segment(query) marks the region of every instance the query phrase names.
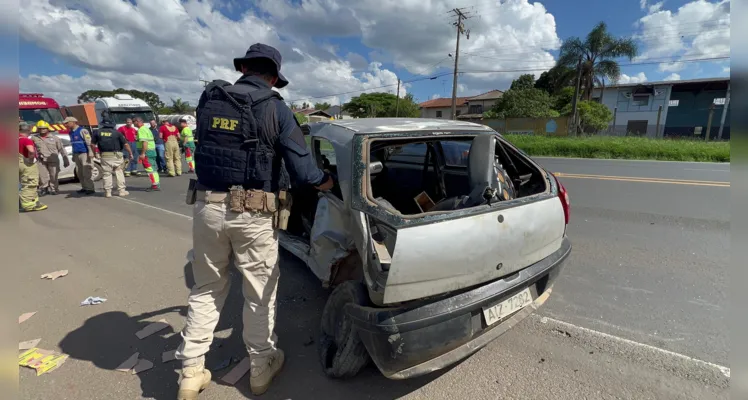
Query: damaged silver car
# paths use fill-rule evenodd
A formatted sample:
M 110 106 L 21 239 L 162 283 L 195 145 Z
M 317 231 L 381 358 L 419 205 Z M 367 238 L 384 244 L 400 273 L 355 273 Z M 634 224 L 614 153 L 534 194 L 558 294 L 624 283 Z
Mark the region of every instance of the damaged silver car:
M 311 188 L 292 188 L 293 202 L 288 230 L 281 233 L 280 245 L 305 262 L 325 287 L 333 288 L 324 310 L 318 343 L 319 357 L 326 375 L 337 378 L 353 377 L 371 360 L 387 378 L 404 379 L 442 369 L 476 352 L 537 309 L 548 299 L 553 284 L 572 248 L 565 232 L 569 219 L 569 197 L 559 180 L 487 126 L 457 121 L 388 118 L 327 121 L 302 126 L 310 140 L 310 149 L 318 163 L 335 177 L 336 185 L 330 192 L 321 193 Z

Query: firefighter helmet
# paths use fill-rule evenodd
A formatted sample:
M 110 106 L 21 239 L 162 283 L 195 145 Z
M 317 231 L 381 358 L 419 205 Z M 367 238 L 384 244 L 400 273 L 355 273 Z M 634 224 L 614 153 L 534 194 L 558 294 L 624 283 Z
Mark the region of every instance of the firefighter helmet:
M 37 130 L 44 129 L 51 130 L 51 128 L 49 124 L 45 121 L 43 120 L 39 120 L 36 124 L 36 126 Z

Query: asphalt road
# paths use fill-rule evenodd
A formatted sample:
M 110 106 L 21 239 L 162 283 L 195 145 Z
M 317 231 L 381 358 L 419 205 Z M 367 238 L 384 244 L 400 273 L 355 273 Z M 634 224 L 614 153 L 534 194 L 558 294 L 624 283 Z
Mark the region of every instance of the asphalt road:
M 295 258 L 283 253 L 277 330 L 288 363 L 270 391 L 260 398 L 273 399 L 497 399 L 692 399 L 728 398 L 729 380 L 720 366 L 728 366 L 726 275 L 729 255 L 729 187 L 704 182 L 729 182 L 729 165 L 581 160 L 537 159 L 556 173 L 572 195 L 572 214 L 569 232 L 575 249 L 546 306 L 472 357 L 445 371 L 408 381 L 387 381 L 372 366 L 350 382 L 326 380 L 319 369 L 314 342 L 319 318 L 327 293 Z M 31 238 L 19 244 L 22 254 L 34 255 L 13 273 L 23 290 L 16 300 L 17 312 L 38 311 L 19 327 L 20 340 L 41 338 L 40 347 L 63 351 L 71 357 L 60 369 L 38 377 L 25 368 L 20 373 L 20 399 L 127 399 L 140 398 L 171 399 L 175 397 L 178 363 L 160 363 L 161 352 L 177 348 L 188 291 L 185 254 L 191 247 L 191 209 L 183 203 L 187 178 L 162 178 L 163 192 L 146 194 L 147 178 L 130 178 L 129 199 L 75 198 L 76 185 L 64 185 L 62 195 L 44 198 L 50 210 L 20 216 L 18 237 Z M 242 355 L 240 286 L 234 285 L 218 328 L 216 344 L 208 357 L 208 368 L 214 368 L 227 358 Z M 210 399 L 249 398 L 246 377 L 234 387 L 216 381 L 200 398 Z M 155 368 L 137 375 L 114 371 L 117 365 L 135 352 L 155 363 Z M 133 334 L 149 322 L 165 318 L 173 327 L 140 341 Z M 66 268 L 71 274 L 55 281 L 39 280 L 40 274 Z M 107 298 L 105 304 L 82 307 L 78 304 L 89 295 Z M 219 378 L 229 369 L 213 372 Z

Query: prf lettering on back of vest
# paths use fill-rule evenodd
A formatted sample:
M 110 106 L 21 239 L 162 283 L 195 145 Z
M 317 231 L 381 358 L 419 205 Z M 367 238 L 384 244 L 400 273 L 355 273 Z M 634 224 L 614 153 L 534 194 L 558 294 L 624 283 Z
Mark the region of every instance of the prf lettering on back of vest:
M 212 117 L 212 128 L 231 131 L 235 131 L 239 121 L 235 119 L 224 118 L 218 117 Z
M 111 137 L 112 133 L 110 132 L 102 132 L 100 133 L 102 137 Z

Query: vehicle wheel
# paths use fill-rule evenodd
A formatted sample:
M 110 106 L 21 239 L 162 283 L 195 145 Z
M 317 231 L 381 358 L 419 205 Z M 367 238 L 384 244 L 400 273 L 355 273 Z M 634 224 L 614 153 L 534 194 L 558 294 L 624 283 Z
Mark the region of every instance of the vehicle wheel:
M 346 304 L 352 303 L 360 305 L 367 305 L 369 301 L 367 292 L 361 283 L 347 280 L 334 289 L 328 299 L 323 312 L 318 343 L 318 355 L 324 371 L 328 377 L 341 379 L 350 378 L 356 375 L 369 362 L 369 355 L 364 345 L 361 341 L 352 322 L 345 313 L 344 308 Z
M 96 182 L 102 179 L 103 177 L 103 169 L 101 165 L 95 162 L 92 171 L 92 182 Z

